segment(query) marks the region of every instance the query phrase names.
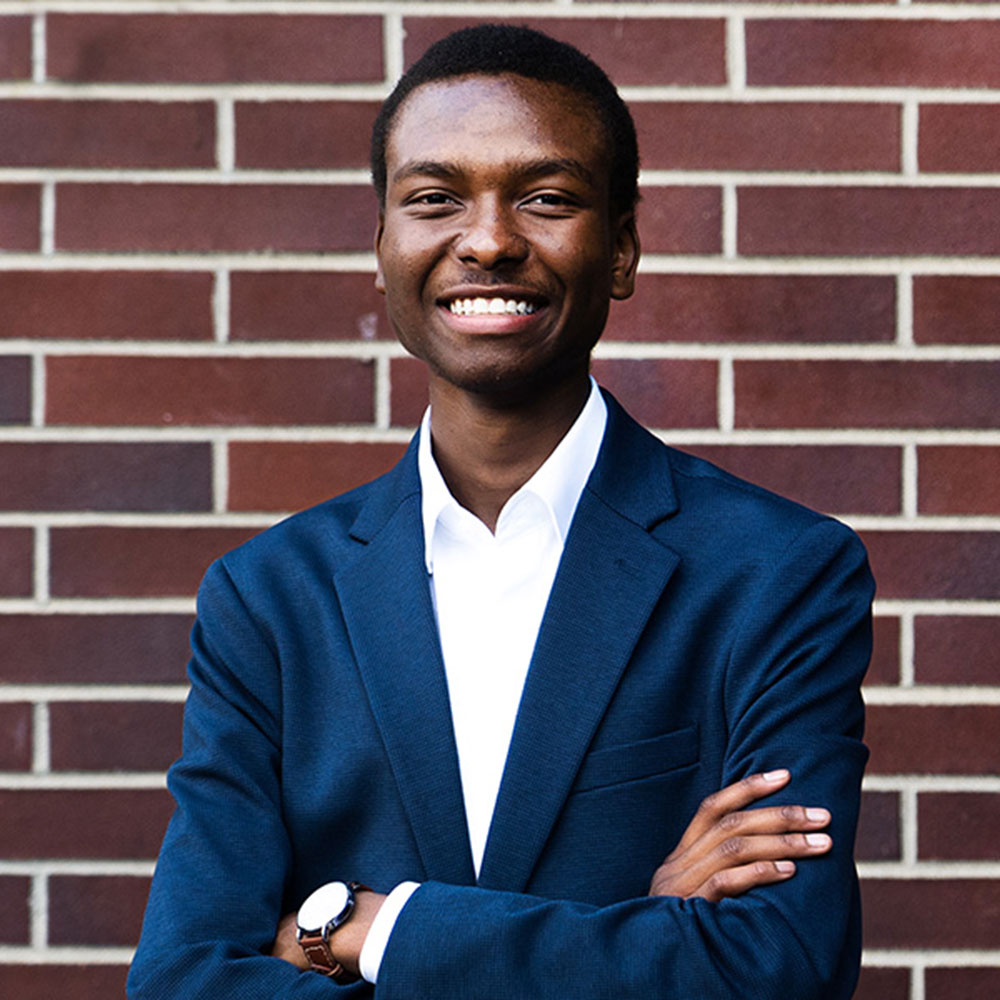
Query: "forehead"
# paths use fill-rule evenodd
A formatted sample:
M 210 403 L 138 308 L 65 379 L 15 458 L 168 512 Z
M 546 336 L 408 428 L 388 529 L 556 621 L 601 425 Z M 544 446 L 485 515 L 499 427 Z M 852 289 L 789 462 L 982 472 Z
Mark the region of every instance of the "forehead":
M 608 169 L 603 126 L 595 110 L 584 96 L 563 85 L 511 75 L 472 75 L 432 81 L 416 88 L 407 96 L 394 117 L 386 148 L 388 183 L 392 183 L 393 173 L 410 161 L 441 160 L 495 164 L 522 159 L 563 158 L 579 160 L 595 172 L 606 174 Z

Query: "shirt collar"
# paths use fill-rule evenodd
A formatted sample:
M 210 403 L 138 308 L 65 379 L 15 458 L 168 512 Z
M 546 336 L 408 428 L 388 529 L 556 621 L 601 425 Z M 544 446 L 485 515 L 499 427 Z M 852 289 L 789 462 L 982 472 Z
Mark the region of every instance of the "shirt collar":
M 504 510 L 519 496 L 529 492 L 541 499 L 553 520 L 562 544 L 565 539 L 582 492 L 597 458 L 607 422 L 607 407 L 595 380 L 591 377 L 591 389 L 586 403 L 576 420 L 550 455 L 529 480 L 508 500 Z M 460 507 L 449 490 L 438 468 L 431 449 L 431 410 L 428 406 L 421 423 L 418 447 L 418 469 L 421 485 L 422 518 L 425 544 L 425 560 L 428 572 L 432 572 L 434 537 L 440 515 L 449 506 Z

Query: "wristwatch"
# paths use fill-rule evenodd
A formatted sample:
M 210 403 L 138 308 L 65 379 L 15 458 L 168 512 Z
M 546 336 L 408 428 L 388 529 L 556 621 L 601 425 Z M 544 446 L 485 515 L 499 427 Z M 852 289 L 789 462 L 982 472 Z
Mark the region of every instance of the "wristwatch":
M 347 971 L 334 957 L 328 942 L 328 936 L 348 920 L 355 907 L 355 892 L 368 888 L 355 881 L 347 883 L 337 881 L 328 883 L 318 888 L 308 896 L 297 912 L 297 940 L 312 970 L 330 978 L 339 984 L 348 984 L 357 981 L 359 977 Z

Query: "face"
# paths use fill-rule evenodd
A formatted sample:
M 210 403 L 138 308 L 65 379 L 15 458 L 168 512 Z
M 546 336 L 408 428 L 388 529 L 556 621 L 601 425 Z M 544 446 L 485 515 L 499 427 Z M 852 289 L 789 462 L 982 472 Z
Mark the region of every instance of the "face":
M 510 75 L 461 77 L 425 84 L 412 91 L 398 111 L 387 143 L 387 190 L 376 239 L 377 287 L 386 294 L 389 317 L 402 344 L 431 368 L 431 392 L 455 390 L 512 399 L 545 391 L 573 379 L 585 379 L 591 351 L 605 324 L 610 299 L 631 295 L 639 250 L 632 213 L 613 217 L 609 204 L 609 162 L 601 123 L 584 98 L 565 87 Z

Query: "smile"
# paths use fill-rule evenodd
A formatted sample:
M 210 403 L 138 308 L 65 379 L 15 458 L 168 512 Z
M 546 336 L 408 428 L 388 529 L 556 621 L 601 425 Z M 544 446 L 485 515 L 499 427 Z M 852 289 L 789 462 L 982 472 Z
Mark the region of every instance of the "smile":
M 451 313 L 458 316 L 485 315 L 526 315 L 535 312 L 537 306 L 524 300 L 506 299 L 499 297 L 489 298 L 478 297 L 451 300 L 448 307 Z

